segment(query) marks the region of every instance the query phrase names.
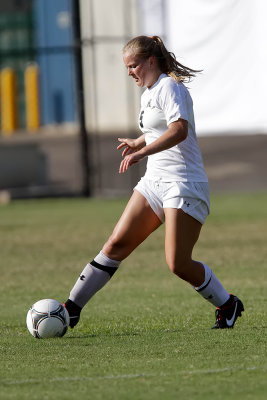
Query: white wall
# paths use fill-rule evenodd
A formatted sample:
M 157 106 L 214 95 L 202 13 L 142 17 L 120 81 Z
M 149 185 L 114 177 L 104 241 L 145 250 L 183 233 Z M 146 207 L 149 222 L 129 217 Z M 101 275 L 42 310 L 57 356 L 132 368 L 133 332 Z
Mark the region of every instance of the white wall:
M 266 43 L 267 35 L 267 25 L 266 21 L 267 9 L 267 0 L 166 0 L 167 14 L 167 21 L 166 25 L 169 49 L 174 52 L 179 60 L 186 65 L 198 69 L 203 69 L 203 73 L 194 80 L 190 85 L 194 101 L 197 131 L 201 134 L 227 133 L 252 133 L 267 132 L 267 47 Z
M 167 4 L 165 0 L 138 0 L 137 5 L 138 9 L 138 13 L 140 17 L 140 34 L 151 36 L 153 35 L 157 35 L 165 39 L 166 31 L 166 20 Z

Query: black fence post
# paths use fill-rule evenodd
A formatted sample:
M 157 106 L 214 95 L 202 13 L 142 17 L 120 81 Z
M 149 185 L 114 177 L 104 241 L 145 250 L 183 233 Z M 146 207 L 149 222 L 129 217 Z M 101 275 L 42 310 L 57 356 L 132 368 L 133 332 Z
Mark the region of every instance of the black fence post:
M 80 0 L 72 0 L 73 20 L 74 51 L 75 64 L 76 80 L 76 91 L 77 110 L 79 126 L 79 131 L 81 147 L 81 161 L 83 177 L 83 196 L 88 197 L 91 195 L 90 174 L 89 144 L 89 140 L 86 128 L 85 118 L 84 101 L 83 69 L 82 66 L 82 42 L 81 38 L 80 17 Z

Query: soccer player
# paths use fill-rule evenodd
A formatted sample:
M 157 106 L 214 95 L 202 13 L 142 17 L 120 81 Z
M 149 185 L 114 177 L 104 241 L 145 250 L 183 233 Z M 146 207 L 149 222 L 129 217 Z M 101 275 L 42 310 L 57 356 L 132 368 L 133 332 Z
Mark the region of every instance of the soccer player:
M 227 292 L 207 264 L 192 259 L 192 251 L 197 241 L 203 224 L 209 213 L 209 187 L 196 137 L 192 99 L 183 82 L 189 81 L 198 72 L 179 63 L 173 53 L 168 52 L 161 38 L 157 36 L 139 36 L 129 41 L 123 48 L 123 59 L 129 75 L 139 87 L 146 88 L 141 98 L 141 109 L 139 119 L 139 126 L 142 133 L 137 139 L 119 138 L 118 150 L 122 150 L 123 159 L 118 172 L 125 173 L 132 165 L 147 157 L 147 167 L 146 172 L 137 185 L 126 207 L 113 232 L 98 255 L 85 267 L 71 291 L 68 300 L 64 303 L 70 315 L 70 326 L 74 327 L 79 321 L 81 311 L 91 297 L 107 283 L 116 271 L 123 260 L 156 229 L 165 221 L 165 248 L 167 264 L 173 273 L 190 284 L 198 293 L 216 307 L 215 316 L 216 316 L 215 329 L 233 328 L 236 321 L 244 309 L 241 299 Z

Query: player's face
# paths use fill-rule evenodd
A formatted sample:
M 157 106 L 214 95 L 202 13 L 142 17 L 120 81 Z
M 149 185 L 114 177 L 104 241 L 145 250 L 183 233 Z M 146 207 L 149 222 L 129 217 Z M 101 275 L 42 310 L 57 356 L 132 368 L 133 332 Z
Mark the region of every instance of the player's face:
M 156 81 L 155 76 L 155 72 L 153 68 L 153 63 L 151 57 L 147 59 L 143 59 L 135 56 L 132 52 L 125 52 L 123 56 L 124 63 L 128 71 L 128 75 L 131 76 L 139 87 L 149 87 L 153 85 Z

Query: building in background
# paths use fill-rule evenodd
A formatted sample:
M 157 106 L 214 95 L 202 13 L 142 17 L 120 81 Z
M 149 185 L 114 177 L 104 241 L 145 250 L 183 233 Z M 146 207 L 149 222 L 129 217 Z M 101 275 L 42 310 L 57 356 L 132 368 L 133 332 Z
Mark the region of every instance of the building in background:
M 137 16 L 137 4 L 136 0 L 117 0 L 110 3 L 105 1 L 91 0 L 81 0 L 81 20 L 83 67 L 85 101 L 86 121 L 88 130 L 99 133 L 112 134 L 122 132 L 136 131 L 136 122 L 139 110 L 139 90 L 129 80 L 122 59 L 122 49 L 125 43 L 139 32 L 139 22 Z
M 117 136 L 135 136 L 138 132 L 137 124 L 141 91 L 128 77 L 122 61 L 121 47 L 132 37 L 141 34 L 162 36 L 179 61 L 193 68 L 203 69 L 203 73 L 189 85 L 194 98 L 197 130 L 202 135 L 253 133 L 267 132 L 267 119 L 265 111 L 267 78 L 261 71 L 267 68 L 267 49 L 264 42 L 267 32 L 264 18 L 267 7 L 265 0 L 227 0 L 220 2 L 201 0 L 117 0 L 7 0 L 0 0 L 0 76 L 4 77 L 6 86 L 2 84 L 0 104 L 0 190 L 9 190 L 13 197 L 76 195 L 84 194 L 85 179 L 92 195 L 115 195 L 129 193 L 144 168 L 144 162 L 122 175 L 116 174 L 120 161 L 120 154 L 115 152 Z M 25 85 L 25 71 L 29 65 L 37 67 L 30 80 L 28 95 Z M 36 111 L 34 130 L 28 123 L 28 116 Z M 5 130 L 7 115 L 10 126 Z M 38 99 L 34 94 L 38 85 Z M 77 4 L 81 12 L 77 16 Z
M 15 130 L 26 129 L 26 113 L 24 76 L 27 65 L 34 64 L 38 67 L 39 81 L 40 125 L 75 123 L 75 69 L 73 47 L 72 0 L 15 0 L 7 2 L 2 0 L 0 4 L 0 69 L 10 68 L 14 71 L 16 80 L 16 105 L 17 113 Z M 2 125 L 2 134 L 6 134 Z
M 19 43 L 19 31 L 14 42 L 6 41 L 0 50 L 1 60 L 6 60 L 0 65 L 1 71 L 6 67 L 13 69 L 19 83 L 16 87 L 15 103 L 22 102 L 21 111 L 13 130 L 6 132 L 0 129 L 0 190 L 6 189 L 10 191 L 13 197 L 79 194 L 83 193 L 85 162 L 90 170 L 90 193 L 95 194 L 114 194 L 128 192 L 137 173 L 132 171 L 130 182 L 125 178 L 119 181 L 115 176 L 110 177 L 110 171 L 119 160 L 119 154 L 114 158 L 110 153 L 110 146 L 114 139 L 114 135 L 132 135 L 136 134 L 140 92 L 129 80 L 122 62 L 122 48 L 126 41 L 139 32 L 137 0 L 115 0 L 111 3 L 107 0 L 79 0 L 80 16 L 76 15 L 78 0 L 53 0 L 11 1 L 9 7 L 1 0 L 0 16 L 5 22 L 5 31 L 14 34 L 13 20 L 22 19 L 22 14 L 28 22 L 27 31 L 28 42 Z M 28 129 L 25 119 L 26 111 L 24 72 L 29 64 L 38 66 L 38 100 L 40 116 L 40 126 L 33 130 Z M 90 155 L 85 161 L 80 132 L 80 109 L 83 104 L 85 126 L 90 141 L 89 148 Z M 83 71 L 82 76 L 78 76 L 77 49 L 81 49 Z M 81 77 L 83 84 L 83 90 L 79 87 L 78 82 Z M 77 39 L 77 24 L 79 24 L 80 37 Z
M 27 64 L 35 60 L 34 43 L 34 33 L 32 7 L 32 0 L 18 1 L 8 1 L 0 0 L 0 70 L 7 68 L 13 69 L 16 75 L 16 89 L 17 97 L 16 101 L 17 105 L 17 119 L 16 124 L 17 128 L 21 127 L 25 127 L 25 109 L 24 86 L 24 71 Z
M 179 60 L 189 66 L 203 70 L 202 74 L 190 85 L 195 101 L 195 109 L 198 131 L 202 134 L 210 134 L 259 131 L 264 133 L 267 127 L 266 112 L 261 105 L 267 103 L 266 93 L 267 77 L 259 72 L 267 68 L 267 48 L 264 41 L 267 34 L 265 19 L 267 7 L 265 0 L 227 0 L 220 2 L 199 0 L 119 0 L 21 0 L 0 1 L 0 71 L 7 67 L 14 69 L 17 80 L 17 97 L 18 129 L 25 129 L 24 71 L 29 63 L 35 62 L 39 69 L 40 125 L 77 124 L 77 104 L 81 99 L 81 94 L 77 92 L 76 82 L 75 47 L 81 43 L 83 61 L 84 100 L 86 117 L 86 124 L 88 131 L 113 132 L 136 129 L 136 117 L 138 113 L 140 92 L 128 82 L 121 59 L 121 49 L 128 39 L 138 34 L 158 34 L 165 39 L 170 50 L 174 52 Z M 77 1 L 80 5 L 81 42 L 75 43 L 73 9 Z
M 81 101 L 81 94 L 77 93 L 75 56 L 76 46 L 82 45 L 84 94 L 86 117 L 86 126 L 89 131 L 105 131 L 105 133 L 113 131 L 135 129 L 139 100 L 138 91 L 129 83 L 122 63 L 121 52 L 124 43 L 139 32 L 139 22 L 137 16 L 137 0 L 115 0 L 111 3 L 105 0 L 80 0 L 80 16 L 81 42 L 75 42 L 74 31 L 76 22 L 73 11 L 76 0 L 12 0 L 7 4 L 5 0 L 0 0 L 0 69 L 12 68 L 16 75 L 17 84 L 16 89 L 16 102 L 18 106 L 17 122 L 15 131 L 26 129 L 25 114 L 25 98 L 24 75 L 25 70 L 30 63 L 34 63 L 38 66 L 39 82 L 40 126 L 48 126 L 67 124 L 77 124 L 77 102 Z
M 35 59 L 39 67 L 40 73 L 40 90 L 41 120 L 43 125 L 54 124 L 75 123 L 75 112 L 75 58 L 73 48 L 74 42 L 72 12 L 72 0 L 33 0 L 33 7 L 34 33 L 34 42 L 36 57 Z

